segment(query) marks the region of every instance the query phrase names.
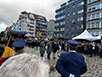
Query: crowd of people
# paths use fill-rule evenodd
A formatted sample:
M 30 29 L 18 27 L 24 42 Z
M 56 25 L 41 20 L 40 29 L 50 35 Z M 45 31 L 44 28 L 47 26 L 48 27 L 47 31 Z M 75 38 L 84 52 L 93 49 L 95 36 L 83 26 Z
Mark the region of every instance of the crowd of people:
M 38 49 L 39 47 L 40 49 L 40 53 L 43 58 L 45 51 L 47 51 L 48 57 L 47 55 L 48 59 L 50 59 L 50 56 L 52 52 L 53 54 L 53 58 L 57 58 L 54 56 L 56 56 L 56 52 L 60 51 L 64 52 L 68 51 L 68 42 L 66 41 L 56 41 L 58 42 L 51 40 L 53 41 L 40 40 L 42 41 L 34 40 L 32 42 L 30 41 L 31 42 L 27 41 L 27 43 L 29 47 L 33 47 L 34 49 L 34 47 Z M 83 53 L 90 56 L 90 57 L 95 56 L 99 56 L 101 59 L 102 55 L 101 46 L 99 42 L 98 43 L 94 42 L 91 42 L 79 41 L 79 45 L 77 47 L 77 52 L 82 53 Z
M 19 70 L 23 72 L 23 74 L 22 74 L 19 72 L 17 73 L 21 76 L 16 76 L 19 77 L 32 77 L 34 76 L 33 75 L 37 75 L 33 77 L 49 77 L 48 76 L 48 68 L 49 69 L 47 64 L 39 59 L 43 57 L 44 57 L 45 53 L 47 53 L 47 59 L 51 60 L 51 54 L 53 53 L 52 57 L 54 58 L 52 59 L 56 59 L 58 56 L 57 52 L 61 52 L 61 56 L 60 54 L 59 57 L 56 63 L 56 70 L 60 73 L 62 77 L 81 77 L 79 76 L 87 71 L 87 63 L 86 65 L 84 56 L 77 54 L 76 53 L 76 52 L 83 53 L 87 55 L 89 55 L 89 57 L 95 56 L 99 55 L 101 59 L 102 55 L 102 53 L 100 43 L 90 42 L 84 42 L 86 41 L 79 42 L 72 40 L 66 41 L 62 41 L 46 40 L 30 40 L 15 38 L 17 39 L 11 39 L 8 45 L 8 47 L 12 48 L 14 51 L 13 50 L 13 55 L 11 55 L 5 58 L 2 58 L 4 51 L 5 53 L 6 47 L 6 46 L 8 39 L 4 38 L 0 38 L 0 66 L 0 77 L 15 77 L 17 74 L 15 76 L 14 74 L 11 76 L 8 71 L 5 75 L 6 76 L 3 76 L 6 71 L 10 69 L 9 63 L 13 65 L 11 70 L 9 71 L 14 71 L 12 70 L 16 69 L 15 72 Z M 39 58 L 38 56 L 27 54 L 23 54 L 24 51 L 23 50 L 24 46 L 26 46 L 34 48 L 41 51 L 39 53 L 41 57 Z M 24 61 L 22 61 L 22 64 L 27 64 L 28 62 L 28 67 L 31 63 L 31 67 L 27 68 L 24 66 L 19 67 L 16 68 L 15 64 L 13 64 L 14 62 L 19 64 L 20 66 L 21 62 L 18 61 L 23 59 L 24 59 Z M 42 69 L 46 69 L 46 71 L 44 72 L 42 73 L 47 73 L 47 75 L 46 76 L 41 73 Z M 31 69 L 28 72 L 28 73 L 26 73 L 28 69 Z M 29 72 L 33 73 L 30 75 Z M 34 57 L 29 57 L 32 55 Z M 4 70 L 3 70 L 4 68 L 8 68 Z M 35 71 L 34 72 L 30 72 L 33 71 L 31 70 Z M 39 75 L 35 74 L 38 73 Z M 35 59 L 32 58 L 36 57 L 35 58 Z M 39 63 L 38 65 L 36 64 Z M 41 63 L 42 65 L 39 64 Z M 24 57 L 25 55 L 25 59 Z M 19 58 L 19 60 L 17 59 Z M 20 55 L 21 54 L 23 55 Z M 12 56 L 14 57 L 11 57 Z M 27 58 L 28 57 L 30 58 Z M 36 59 L 38 60 L 35 60 Z M 43 67 L 44 66 L 46 67 Z M 74 70 L 76 71 L 73 71 Z
M 49 40 L 28 40 L 22 39 L 25 40 L 26 44 L 26 46 L 38 49 L 40 49 L 40 53 L 41 57 L 43 57 L 46 51 L 47 55 L 47 58 L 50 59 L 50 56 L 52 52 L 53 54 L 53 59 L 56 59 L 57 52 L 61 51 L 64 52 L 68 51 L 68 42 L 66 41 L 57 41 L 57 42 L 53 40 L 47 41 Z M 92 42 L 86 42 L 84 41 L 80 42 L 79 40 L 79 44 L 77 48 L 77 52 L 79 52 L 89 55 L 90 57 L 95 56 L 99 56 L 101 58 L 102 57 L 102 53 L 100 43 Z M 7 39 L 5 38 L 0 38 L 1 42 L 2 41 L 0 46 L 0 50 L 4 51 L 4 48 L 7 43 Z M 19 40 L 17 39 L 12 39 L 9 45 L 12 49 L 12 45 L 11 45 L 15 40 Z M 0 53 L 0 57 L 3 52 L 1 52 L 0 52 L 1 54 Z

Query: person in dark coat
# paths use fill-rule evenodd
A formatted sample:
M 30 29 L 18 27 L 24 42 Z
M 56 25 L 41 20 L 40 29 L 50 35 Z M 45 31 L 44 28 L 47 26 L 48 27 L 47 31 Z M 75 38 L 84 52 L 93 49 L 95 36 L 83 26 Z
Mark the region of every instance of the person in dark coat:
M 50 57 L 52 50 L 52 44 L 50 40 L 47 45 L 47 58 L 50 59 Z
M 102 57 L 102 48 L 100 44 L 98 44 L 99 49 L 99 53 L 101 59 Z
M 4 41 L 0 41 L 0 59 L 5 49 L 5 42 Z
M 89 56 L 92 57 L 93 53 L 92 48 L 92 44 L 91 41 L 88 45 Z
M 63 41 L 61 47 L 63 52 L 64 50 L 65 52 L 65 45 Z
M 58 48 L 58 46 L 56 42 L 53 42 L 53 59 L 56 59 L 56 55 Z
M 70 52 L 62 53 L 57 61 L 56 66 L 55 67 L 57 71 L 61 74 L 61 77 L 80 77 L 80 75 L 84 74 L 87 70 L 87 65 L 86 65 L 84 56 L 80 54 L 76 53 L 75 49 L 76 51 L 76 48 L 77 44 L 78 46 L 78 42 L 77 41 L 70 40 L 68 41 L 69 45 L 69 48 L 68 46 L 69 49 L 68 48 L 69 51 Z
M 41 57 L 43 57 L 45 53 L 46 48 L 45 47 L 45 41 L 43 40 L 40 44 L 40 53 Z
M 96 45 L 94 41 L 92 44 L 92 50 L 95 57 L 96 55 Z

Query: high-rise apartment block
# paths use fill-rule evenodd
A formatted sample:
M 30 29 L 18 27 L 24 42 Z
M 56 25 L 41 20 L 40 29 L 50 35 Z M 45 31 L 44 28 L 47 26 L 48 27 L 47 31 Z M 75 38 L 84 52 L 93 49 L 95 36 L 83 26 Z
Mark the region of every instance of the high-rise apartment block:
M 69 0 L 69 1 L 62 4 L 60 8 L 56 10 L 56 17 L 55 15 L 56 19 L 56 23 L 55 30 L 56 28 L 55 36 L 58 38 L 70 39 L 75 36 L 79 35 L 85 28 L 86 26 L 86 22 L 85 24 L 86 20 L 86 2 L 88 1 L 84 0 Z
M 17 31 L 21 31 L 28 32 L 31 37 L 39 37 L 46 38 L 47 36 L 47 19 L 43 16 L 39 15 L 29 12 L 29 13 L 25 11 L 21 12 L 21 14 L 19 16 L 19 20 L 18 18 L 17 22 L 12 25 L 13 28 L 12 29 Z

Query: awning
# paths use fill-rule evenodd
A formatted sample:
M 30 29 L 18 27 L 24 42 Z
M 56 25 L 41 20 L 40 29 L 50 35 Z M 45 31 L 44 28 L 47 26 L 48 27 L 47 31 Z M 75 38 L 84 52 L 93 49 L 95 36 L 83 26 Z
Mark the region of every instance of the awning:
M 27 34 L 29 32 L 21 31 L 12 30 L 9 32 L 14 33 L 18 33 Z

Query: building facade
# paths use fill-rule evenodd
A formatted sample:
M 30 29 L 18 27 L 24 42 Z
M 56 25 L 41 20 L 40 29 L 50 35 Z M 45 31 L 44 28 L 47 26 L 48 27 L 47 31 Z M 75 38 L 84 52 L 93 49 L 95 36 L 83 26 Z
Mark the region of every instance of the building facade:
M 102 0 L 87 0 L 87 21 L 86 19 L 87 26 L 86 27 L 90 33 L 94 36 L 102 35 Z
M 48 25 L 47 31 L 48 29 L 47 33 L 48 31 L 47 35 L 48 33 L 48 38 L 51 39 L 53 39 L 54 35 L 55 27 L 55 20 L 49 20 Z
M 29 12 L 29 13 L 25 11 L 21 12 L 21 14 L 19 16 L 19 18 L 16 23 L 13 23 L 12 28 L 12 30 L 21 31 L 28 32 L 29 34 L 29 36 L 34 37 L 39 37 L 46 38 L 47 36 L 47 22 L 46 18 L 40 15 L 39 15 L 32 13 Z
M 61 5 L 60 8 L 55 11 L 56 12 L 56 16 L 55 17 L 56 19 L 55 24 L 56 22 L 55 26 L 55 30 L 54 37 L 57 38 L 64 38 L 65 24 L 65 17 L 66 7 L 66 3 L 65 3 Z
M 88 1 L 84 0 L 68 0 L 70 1 L 63 3 L 65 4 L 62 4 L 60 8 L 56 10 L 56 17 L 55 15 L 56 19 L 56 23 L 55 30 L 56 28 L 55 36 L 58 38 L 71 39 L 76 36 L 80 34 L 85 28 L 86 26 L 86 22 L 85 24 L 86 20 L 86 2 Z

